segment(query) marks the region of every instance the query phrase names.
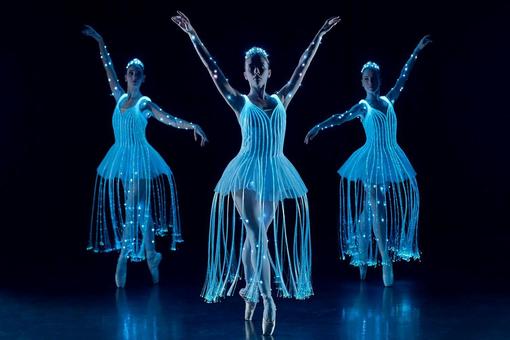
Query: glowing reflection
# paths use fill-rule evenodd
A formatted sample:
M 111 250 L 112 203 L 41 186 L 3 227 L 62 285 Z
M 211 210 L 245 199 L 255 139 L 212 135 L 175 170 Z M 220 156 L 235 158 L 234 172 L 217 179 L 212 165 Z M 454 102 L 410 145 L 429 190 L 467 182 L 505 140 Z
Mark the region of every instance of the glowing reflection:
M 403 291 L 396 288 L 376 288 L 375 290 L 361 283 L 359 292 L 352 306 L 346 306 L 342 308 L 341 313 L 342 326 L 341 333 L 343 339 L 369 340 L 374 339 L 412 339 L 416 337 L 420 329 L 420 308 L 413 300 L 408 291 Z
M 133 296 L 127 296 L 131 294 L 124 289 L 117 289 L 116 294 L 116 304 L 119 317 L 119 322 L 118 337 L 124 339 L 159 339 L 158 333 L 160 333 L 160 321 L 161 309 L 159 295 L 159 286 L 151 287 L 151 289 L 148 297 L 140 294 L 139 292 L 132 292 Z
M 256 333 L 255 326 L 254 327 L 253 321 L 245 321 L 245 326 L 244 324 L 245 330 L 245 340 L 257 340 L 261 339 L 261 335 Z M 262 336 L 263 340 L 268 340 L 275 339 L 273 336 Z

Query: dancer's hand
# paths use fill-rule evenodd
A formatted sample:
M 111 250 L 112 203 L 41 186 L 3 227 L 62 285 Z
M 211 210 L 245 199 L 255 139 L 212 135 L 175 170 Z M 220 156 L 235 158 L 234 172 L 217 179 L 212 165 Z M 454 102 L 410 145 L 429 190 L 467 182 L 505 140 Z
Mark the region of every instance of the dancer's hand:
M 321 29 L 320 28 L 319 34 L 323 35 L 333 28 L 337 23 L 341 21 L 340 17 L 338 16 L 334 17 L 332 17 L 326 20 L 324 24 Z
M 191 25 L 189 18 L 183 13 L 181 11 L 177 11 L 178 15 L 174 16 L 171 17 L 171 20 L 176 24 L 185 32 L 191 35 L 195 34 L 195 30 L 194 29 Z
M 103 40 L 102 36 L 93 28 L 89 25 L 84 25 L 82 32 L 85 36 L 88 36 L 94 39 L 98 42 L 102 42 Z
M 422 50 L 425 46 L 432 42 L 431 38 L 430 40 L 430 35 L 425 35 L 420 41 L 416 47 L 418 51 Z
M 319 126 L 314 126 L 307 134 L 305 138 L 304 143 L 307 144 L 314 138 L 316 137 L 320 130 Z
M 208 141 L 206 135 L 200 126 L 196 124 L 193 124 L 193 128 L 194 138 L 196 142 L 197 140 L 197 135 L 201 138 L 200 145 L 203 147 Z

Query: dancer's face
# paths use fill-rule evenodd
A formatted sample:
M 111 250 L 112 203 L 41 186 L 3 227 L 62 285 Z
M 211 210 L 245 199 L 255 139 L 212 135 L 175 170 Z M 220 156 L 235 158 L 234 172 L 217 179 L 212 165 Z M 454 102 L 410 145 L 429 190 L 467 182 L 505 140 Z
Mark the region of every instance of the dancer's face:
M 269 68 L 269 64 L 267 59 L 259 55 L 255 55 L 250 57 L 245 60 L 245 66 L 244 77 L 249 83 L 251 87 L 260 88 L 266 85 L 267 81 L 271 74 L 271 70 Z
M 379 72 L 373 69 L 369 68 L 368 68 L 363 71 L 362 76 L 361 82 L 363 87 L 367 93 L 374 94 L 378 93 L 380 88 L 380 79 Z
M 125 79 L 128 85 L 128 87 L 132 87 L 139 88 L 144 80 L 145 76 L 142 68 L 138 66 L 133 65 L 128 68 L 126 72 Z

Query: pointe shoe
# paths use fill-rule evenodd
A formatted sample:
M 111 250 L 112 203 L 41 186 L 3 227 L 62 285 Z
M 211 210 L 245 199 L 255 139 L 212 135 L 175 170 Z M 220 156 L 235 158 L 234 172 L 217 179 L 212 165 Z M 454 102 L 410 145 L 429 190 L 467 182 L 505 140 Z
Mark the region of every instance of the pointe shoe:
M 116 269 L 115 278 L 116 286 L 119 288 L 123 288 L 125 287 L 127 272 L 127 259 L 128 258 L 119 256 Z
M 264 297 L 263 299 L 264 307 L 262 323 L 262 332 L 264 336 L 271 336 L 275 330 L 276 322 L 276 306 L 272 297 Z
M 382 267 L 382 273 L 384 286 L 388 287 L 393 285 L 394 279 L 392 263 L 390 261 L 389 264 L 383 264 Z
M 253 317 L 255 309 L 257 305 L 257 302 L 253 302 L 246 300 L 246 288 L 242 288 L 241 290 L 240 288 L 239 294 L 245 301 L 245 313 L 244 317 L 246 321 L 251 321 Z
M 253 317 L 254 313 L 257 303 L 245 301 L 245 315 L 244 317 L 246 321 L 251 321 Z
M 157 252 L 155 254 L 150 257 L 147 258 L 148 267 L 151 274 L 153 283 L 156 284 L 159 282 L 159 265 L 162 259 L 162 257 L 161 253 Z
M 360 280 L 364 281 L 366 278 L 367 269 L 367 265 L 365 264 L 363 264 L 359 266 L 360 278 Z

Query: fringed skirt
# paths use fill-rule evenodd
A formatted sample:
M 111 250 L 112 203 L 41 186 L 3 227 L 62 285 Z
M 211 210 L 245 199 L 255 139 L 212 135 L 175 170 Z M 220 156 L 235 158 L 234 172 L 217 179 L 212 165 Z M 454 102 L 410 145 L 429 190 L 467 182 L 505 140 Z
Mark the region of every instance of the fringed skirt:
M 216 187 L 211 209 L 207 275 L 201 296 L 208 302 L 217 302 L 223 297 L 232 295 L 241 276 L 241 256 L 246 236 L 246 219 L 239 213 L 249 210 L 257 212 L 255 218 L 259 224 L 256 248 L 263 245 L 259 242 L 267 242 L 266 251 L 256 251 L 256 259 L 253 264 L 253 275 L 246 284 L 245 299 L 257 302 L 262 276 L 262 262 L 268 258 L 272 271 L 273 284 L 277 292 L 277 296 L 300 299 L 304 299 L 313 294 L 311 282 L 311 248 L 309 212 L 305 186 L 296 170 L 284 155 L 266 158 L 249 157 L 245 155 L 238 155 L 228 165 Z M 244 207 L 247 201 L 250 207 Z
M 161 236 L 171 235 L 170 250 L 176 250 L 176 243 L 182 242 L 176 187 L 172 172 L 159 154 L 148 144 L 140 144 L 128 147 L 118 144 L 114 144 L 98 167 L 95 186 L 89 241 L 87 249 L 96 252 L 108 252 L 116 250 L 123 250 L 132 261 L 141 261 L 145 259 L 145 249 L 144 242 L 154 242 L 154 235 Z
M 385 263 L 380 253 L 381 250 L 386 253 L 391 261 L 419 259 L 420 255 L 418 243 L 419 193 L 415 172 L 403 151 L 399 148 L 387 152 L 376 154 L 361 148 L 351 156 L 339 170 L 340 180 L 340 238 L 341 254 L 343 259 L 350 255 L 350 263 L 355 266 L 365 265 L 372 266 Z

